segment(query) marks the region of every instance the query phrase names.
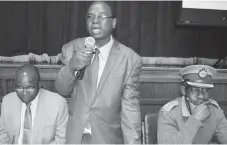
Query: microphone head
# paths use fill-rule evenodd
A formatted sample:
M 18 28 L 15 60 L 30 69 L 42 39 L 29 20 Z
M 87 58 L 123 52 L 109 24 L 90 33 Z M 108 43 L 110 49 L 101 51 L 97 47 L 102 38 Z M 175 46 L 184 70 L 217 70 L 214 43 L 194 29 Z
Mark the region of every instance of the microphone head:
M 95 47 L 95 39 L 92 37 L 87 37 L 85 40 L 85 46 L 88 47 Z

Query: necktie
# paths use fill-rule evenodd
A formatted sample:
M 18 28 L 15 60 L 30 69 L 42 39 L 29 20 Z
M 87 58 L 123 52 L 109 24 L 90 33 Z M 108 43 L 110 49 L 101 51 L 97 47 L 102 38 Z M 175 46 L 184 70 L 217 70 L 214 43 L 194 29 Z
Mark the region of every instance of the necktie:
M 96 48 L 95 51 L 96 52 L 94 58 L 92 62 L 92 77 L 93 81 L 92 79 L 93 83 L 93 85 L 96 89 L 97 87 L 98 74 L 99 68 L 99 59 L 98 55 L 100 52 L 98 48 Z
M 92 77 L 92 82 L 93 88 L 95 88 L 96 90 L 97 86 L 98 75 L 99 67 L 99 59 L 98 54 L 100 53 L 99 49 L 96 48 L 95 51 L 96 52 L 93 60 L 91 65 Z M 90 118 L 90 114 L 89 114 L 87 122 L 85 126 L 87 129 L 91 129 Z M 94 97 L 93 95 L 92 97 Z
M 26 110 L 24 118 L 24 122 L 23 137 L 23 144 L 30 144 L 31 140 L 31 136 L 32 124 L 32 120 L 31 107 L 30 109 L 31 103 L 30 103 L 28 104 L 27 105 Z

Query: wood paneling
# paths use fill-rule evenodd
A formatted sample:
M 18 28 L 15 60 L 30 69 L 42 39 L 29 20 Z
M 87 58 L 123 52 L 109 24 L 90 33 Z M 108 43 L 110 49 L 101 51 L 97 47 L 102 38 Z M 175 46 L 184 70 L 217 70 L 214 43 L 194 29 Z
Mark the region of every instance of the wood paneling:
M 140 79 L 141 83 L 140 90 L 141 106 L 142 118 L 144 118 L 145 114 L 150 113 L 157 113 L 161 107 L 166 103 L 180 96 L 180 85 L 181 79 L 177 72 L 182 68 L 178 67 L 173 67 L 167 66 L 165 67 L 144 65 L 141 72 Z M 219 69 L 217 75 L 214 79 L 215 88 L 211 91 L 210 96 L 218 102 L 221 107 L 225 112 L 227 117 L 227 69 Z M 12 92 L 14 89 L 14 82 L 13 80 L 16 69 L 23 64 L 0 64 L 0 100 L 6 94 Z M 56 92 L 54 85 L 54 81 L 62 65 L 45 65 L 39 64 L 41 65 L 36 65 L 39 69 L 41 76 L 42 83 L 43 87 L 51 91 Z M 69 103 L 69 96 L 64 96 L 67 100 Z

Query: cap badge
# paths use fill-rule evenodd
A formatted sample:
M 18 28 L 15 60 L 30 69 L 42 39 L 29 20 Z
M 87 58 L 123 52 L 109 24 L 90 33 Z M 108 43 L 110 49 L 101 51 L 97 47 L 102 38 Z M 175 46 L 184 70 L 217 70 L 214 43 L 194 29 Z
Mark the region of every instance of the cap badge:
M 203 69 L 199 71 L 199 75 L 201 78 L 205 78 L 207 76 L 207 72 L 204 67 Z

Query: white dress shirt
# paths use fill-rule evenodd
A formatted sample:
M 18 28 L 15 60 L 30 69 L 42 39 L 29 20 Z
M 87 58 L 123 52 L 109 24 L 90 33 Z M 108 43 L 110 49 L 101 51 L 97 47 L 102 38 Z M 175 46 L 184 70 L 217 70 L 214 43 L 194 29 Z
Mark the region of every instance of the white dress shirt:
M 106 64 L 111 48 L 114 42 L 113 38 L 112 37 L 111 35 L 110 41 L 105 45 L 99 48 L 98 48 L 100 52 L 98 55 L 99 59 L 99 67 L 98 74 L 97 83 L 97 87 L 98 87 L 100 80 Z M 85 126 L 84 133 L 90 133 L 91 135 L 91 129 L 87 129 Z M 93 58 L 94 60 L 94 57 Z
M 98 54 L 99 60 L 99 69 L 98 73 L 97 86 L 98 87 L 102 74 L 104 70 L 104 68 L 106 64 L 111 48 L 114 42 L 113 38 L 112 37 L 111 35 L 110 41 L 105 45 L 99 48 L 100 53 Z
M 22 145 L 23 140 L 23 136 L 24 120 L 26 108 L 26 104 L 24 103 L 22 103 L 21 108 L 21 120 L 20 129 L 20 133 L 18 139 L 18 144 L 21 145 Z M 34 120 L 36 113 L 37 106 L 39 97 L 39 93 L 38 93 L 35 99 L 31 102 L 31 107 L 30 105 L 32 117 L 32 127 L 34 124 Z

